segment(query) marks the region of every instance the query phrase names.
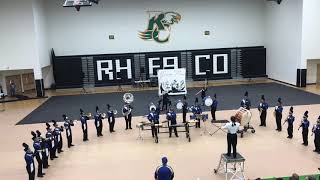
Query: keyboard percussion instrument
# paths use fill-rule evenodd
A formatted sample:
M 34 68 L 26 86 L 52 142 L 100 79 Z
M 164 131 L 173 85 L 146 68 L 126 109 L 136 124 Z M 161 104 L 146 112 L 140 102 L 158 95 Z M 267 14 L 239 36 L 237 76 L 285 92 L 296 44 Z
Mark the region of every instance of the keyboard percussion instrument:
M 148 121 L 143 121 L 139 122 L 136 126 L 139 130 L 139 134 L 138 139 L 143 140 L 142 135 L 142 131 L 151 131 L 153 126 L 156 128 L 156 134 L 154 137 L 155 144 L 159 142 L 159 138 L 157 134 L 162 133 L 169 133 L 169 130 L 165 130 L 174 127 L 179 128 L 183 128 L 180 130 L 178 129 L 178 132 L 184 132 L 186 133 L 186 137 L 189 143 L 190 141 L 191 143 L 190 127 L 193 127 L 194 125 L 197 121 L 195 120 L 190 120 L 185 123 L 180 123 L 173 125 L 169 125 L 168 121 L 166 120 L 158 124 L 155 124 Z

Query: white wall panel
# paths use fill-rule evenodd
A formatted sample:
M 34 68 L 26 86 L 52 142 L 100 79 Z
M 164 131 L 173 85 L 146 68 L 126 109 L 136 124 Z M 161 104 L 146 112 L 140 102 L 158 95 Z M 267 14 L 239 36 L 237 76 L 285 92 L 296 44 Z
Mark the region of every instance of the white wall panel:
M 83 7 L 79 13 L 73 8 L 62 8 L 59 0 L 49 0 L 46 5 L 46 9 L 48 21 L 48 28 L 50 47 L 54 48 L 56 55 L 104 54 L 113 53 L 142 52 L 193 49 L 217 48 L 247 46 L 259 46 L 264 45 L 264 0 L 258 0 L 174 0 L 120 0 L 116 1 L 110 0 L 105 0 L 91 7 Z M 168 43 L 160 44 L 153 41 L 144 41 L 138 37 L 138 32 L 146 29 L 148 21 L 148 16 L 147 12 L 152 10 L 169 11 L 174 11 L 180 13 L 182 18 L 179 23 L 172 26 L 170 41 Z M 204 30 L 210 30 L 211 36 L 204 36 Z M 109 40 L 107 36 L 111 34 L 115 36 L 115 40 Z
M 297 69 L 300 68 L 301 51 L 302 21 L 302 0 L 285 0 L 279 5 L 274 2 L 266 2 L 266 22 L 265 26 L 266 36 L 265 41 L 266 39 L 267 59 L 267 75 L 271 78 L 282 81 L 292 84 L 296 84 L 296 79 Z

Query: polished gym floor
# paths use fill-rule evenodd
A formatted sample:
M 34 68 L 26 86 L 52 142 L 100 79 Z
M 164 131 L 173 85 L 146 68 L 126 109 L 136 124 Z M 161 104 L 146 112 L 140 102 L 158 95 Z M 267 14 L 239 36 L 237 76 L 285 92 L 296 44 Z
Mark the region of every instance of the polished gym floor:
M 89 121 L 89 142 L 82 142 L 82 134 L 81 127 L 78 122 L 73 129 L 73 142 L 76 146 L 68 150 L 66 146 L 66 139 L 64 139 L 64 152 L 60 154 L 58 159 L 49 162 L 50 168 L 45 170 L 46 176 L 41 179 L 52 180 L 90 179 L 95 180 L 101 179 L 124 180 L 146 180 L 153 179 L 154 170 L 161 162 L 161 157 L 167 156 L 170 164 L 175 171 L 176 180 L 201 180 L 224 179 L 223 175 L 214 175 L 213 170 L 218 164 L 221 153 L 225 153 L 227 146 L 225 133 L 220 131 L 212 136 L 206 135 L 201 135 L 204 129 L 203 123 L 201 129 L 191 129 L 191 142 L 187 141 L 184 133 L 180 133 L 180 138 L 168 138 L 168 134 L 160 134 L 159 144 L 155 144 L 149 131 L 142 132 L 143 140 L 137 140 L 139 132 L 135 125 L 139 122 L 145 120 L 142 116 L 133 117 L 133 130 L 128 131 L 124 129 L 125 123 L 123 118 L 116 118 L 115 134 L 108 133 L 108 124 L 104 121 L 103 137 L 97 138 L 93 121 Z M 309 135 L 309 147 L 301 146 L 302 141 L 301 132 L 297 131 L 305 109 L 309 111 L 309 120 L 313 126 L 320 113 L 320 101 L 319 104 L 294 106 L 294 113 L 296 120 L 294 127 L 294 139 L 287 139 L 286 126 L 284 124 L 282 133 L 275 131 L 275 121 L 273 115 L 274 107 L 269 108 L 266 128 L 259 127 L 259 118 L 257 109 L 252 109 L 253 117 L 251 121 L 256 130 L 256 134 L 246 133 L 242 139 L 238 138 L 238 151 L 246 158 L 245 167 L 245 175 L 249 178 L 283 176 L 288 176 L 294 172 L 298 174 L 316 174 L 320 165 L 320 155 L 313 152 L 313 137 Z M 21 144 L 25 142 L 32 145 L 30 130 L 38 130 L 45 133 L 45 124 L 14 125 L 47 100 L 45 99 L 23 101 L 0 104 L 0 110 L 4 105 L 5 111 L 1 112 L 0 130 L 1 134 L 0 138 L 1 150 L 0 179 L 20 180 L 27 179 L 27 174 L 25 169 L 24 154 Z M 217 111 L 217 119 L 225 119 L 235 114 L 235 110 Z M 313 93 L 320 94 L 319 86 L 310 86 L 305 90 Z M 208 130 L 212 132 L 217 129 L 208 123 Z M 286 106 L 283 113 L 285 118 L 290 106 Z M 65 93 L 60 92 L 48 92 L 52 95 L 60 95 Z M 66 94 L 77 94 L 77 92 L 66 91 Z M 180 122 L 182 114 L 177 114 Z M 162 122 L 166 117 L 161 117 Z

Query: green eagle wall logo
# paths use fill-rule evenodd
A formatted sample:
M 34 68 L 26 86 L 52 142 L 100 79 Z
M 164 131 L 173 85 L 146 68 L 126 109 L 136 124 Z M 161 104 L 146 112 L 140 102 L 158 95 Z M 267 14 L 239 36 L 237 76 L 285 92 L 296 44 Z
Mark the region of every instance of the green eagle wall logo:
M 146 30 L 142 32 L 139 32 L 139 37 L 144 40 L 149 40 L 149 41 L 153 40 L 159 43 L 164 43 L 169 41 L 171 31 L 171 27 L 173 24 L 177 24 L 181 19 L 181 15 L 179 13 L 173 12 L 161 12 L 151 16 L 151 15 L 150 11 L 149 18 L 148 26 Z

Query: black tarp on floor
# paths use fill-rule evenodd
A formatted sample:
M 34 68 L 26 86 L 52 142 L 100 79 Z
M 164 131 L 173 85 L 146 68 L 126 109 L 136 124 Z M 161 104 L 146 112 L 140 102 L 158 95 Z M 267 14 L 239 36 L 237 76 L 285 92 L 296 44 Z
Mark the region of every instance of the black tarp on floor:
M 315 104 L 320 104 L 320 96 L 315 94 L 309 93 L 298 89 L 275 83 L 264 83 L 260 84 L 232 85 L 213 87 L 208 87 L 207 95 L 217 94 L 217 98 L 219 102 L 218 106 L 218 110 L 227 110 L 239 108 L 241 99 L 242 99 L 245 91 L 249 91 L 249 97 L 252 104 L 252 108 L 255 108 L 259 104 L 261 95 L 264 94 L 267 102 L 268 102 L 272 109 L 276 104 L 278 97 L 282 98 L 284 106 Z M 72 119 L 79 119 L 79 109 L 81 108 L 86 112 L 95 112 L 95 107 L 97 104 L 102 112 L 106 112 L 106 104 L 112 105 L 118 112 L 118 117 L 122 115 L 121 110 L 124 103 L 122 99 L 124 92 L 120 92 L 116 93 L 94 94 L 65 96 L 58 96 L 52 97 L 17 124 L 27 124 L 47 122 L 53 120 L 62 121 L 62 114 L 66 113 L 68 117 Z M 158 99 L 157 91 L 140 91 L 131 93 L 134 95 L 133 112 L 133 116 L 142 116 L 147 114 L 150 102 L 156 103 Z M 195 94 L 202 88 L 188 88 L 188 104 L 193 104 L 195 98 Z M 177 100 L 182 98 L 182 96 L 174 96 L 170 98 L 173 103 Z M 207 106 L 205 109 L 210 110 Z

